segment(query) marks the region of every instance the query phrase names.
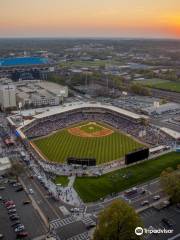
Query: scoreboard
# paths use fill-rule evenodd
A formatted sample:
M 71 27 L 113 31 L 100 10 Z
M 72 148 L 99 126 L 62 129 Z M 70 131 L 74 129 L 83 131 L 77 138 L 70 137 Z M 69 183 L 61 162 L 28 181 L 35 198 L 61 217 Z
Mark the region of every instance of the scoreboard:
M 80 158 L 70 157 L 68 158 L 67 159 L 67 164 L 77 165 L 88 166 L 96 166 L 96 159 L 94 158 Z
M 148 158 L 149 156 L 149 148 L 142 148 L 144 149 L 140 149 L 133 152 L 129 153 L 125 155 L 125 163 L 126 165 L 131 164 L 136 162 L 141 161 Z

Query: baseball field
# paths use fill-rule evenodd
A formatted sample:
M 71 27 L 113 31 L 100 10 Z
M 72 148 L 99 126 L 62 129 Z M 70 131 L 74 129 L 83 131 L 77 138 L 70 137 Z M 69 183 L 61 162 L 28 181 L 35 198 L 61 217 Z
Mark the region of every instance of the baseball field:
M 102 164 L 116 159 L 120 159 L 127 153 L 143 146 L 143 145 L 131 137 L 108 126 L 101 123 L 93 122 L 84 122 L 74 126 L 53 133 L 48 136 L 36 139 L 32 142 L 36 148 L 48 161 L 61 163 L 66 162 L 68 157 L 91 158 L 96 158 L 97 164 Z

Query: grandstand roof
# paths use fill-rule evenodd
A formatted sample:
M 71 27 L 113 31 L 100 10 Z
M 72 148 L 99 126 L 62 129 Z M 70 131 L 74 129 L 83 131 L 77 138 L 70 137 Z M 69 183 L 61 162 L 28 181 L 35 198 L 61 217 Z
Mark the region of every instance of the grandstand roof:
M 48 60 L 47 58 L 37 57 L 13 57 L 11 58 L 1 58 L 0 61 L 0 67 L 11 67 L 16 66 L 31 65 L 48 64 Z
M 58 108 L 50 110 L 51 111 L 43 112 L 43 113 L 36 116 L 35 117 L 36 119 L 40 119 L 48 116 L 55 115 L 60 113 L 67 112 L 73 110 L 84 108 L 99 108 L 111 110 L 118 113 L 133 119 L 137 120 L 142 118 L 148 118 L 147 116 L 141 115 L 134 113 L 131 112 L 114 106 L 102 104 L 100 103 L 93 103 L 89 102 L 89 103 L 78 102 L 76 103 L 70 104 L 63 107 L 61 106 Z
M 163 127 L 159 129 L 164 132 L 170 136 L 174 139 L 176 140 L 180 139 L 180 133 L 171 129 Z

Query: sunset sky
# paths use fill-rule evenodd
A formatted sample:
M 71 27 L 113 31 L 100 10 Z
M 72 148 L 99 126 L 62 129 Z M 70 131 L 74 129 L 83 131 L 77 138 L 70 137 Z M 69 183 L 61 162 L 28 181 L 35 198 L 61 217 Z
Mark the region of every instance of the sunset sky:
M 136 37 L 169 38 L 180 38 L 180 0 L 97 0 L 16 0 L 0 0 L 0 37 Z

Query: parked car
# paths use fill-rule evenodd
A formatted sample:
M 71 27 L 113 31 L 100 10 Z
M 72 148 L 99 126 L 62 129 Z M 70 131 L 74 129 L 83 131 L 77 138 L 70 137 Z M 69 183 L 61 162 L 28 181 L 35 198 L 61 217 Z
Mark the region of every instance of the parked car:
M 9 216 L 10 218 L 17 215 L 17 213 L 11 213 Z
M 24 230 L 24 226 L 22 225 L 20 226 L 19 226 L 13 230 L 16 232 L 19 232 Z
M 19 216 L 17 215 L 15 215 L 10 218 L 11 220 L 12 221 L 20 219 L 19 218 Z
M 17 180 L 13 179 L 9 179 L 9 183 L 12 184 L 17 183 Z
M 6 188 L 4 186 L 0 186 L 0 190 L 4 190 Z
M 28 236 L 28 232 L 25 232 L 24 231 L 17 233 L 16 239 L 17 238 L 18 239 L 19 238 L 23 238 Z
M 14 191 L 19 192 L 25 190 L 22 188 L 24 187 L 20 187 L 18 188 Z
M 16 205 L 14 203 L 13 205 L 9 205 L 7 208 L 8 210 L 16 207 Z
M 16 209 L 14 208 L 8 210 L 8 214 L 15 213 L 16 213 Z
M 18 182 L 19 183 L 15 183 L 11 186 L 16 187 L 22 186 L 22 184 Z
M 5 206 L 7 207 L 14 204 L 14 201 L 10 200 L 6 201 L 5 202 Z
M 0 239 L 3 239 L 4 237 L 4 235 L 0 233 Z

